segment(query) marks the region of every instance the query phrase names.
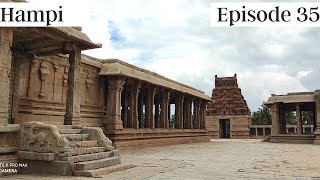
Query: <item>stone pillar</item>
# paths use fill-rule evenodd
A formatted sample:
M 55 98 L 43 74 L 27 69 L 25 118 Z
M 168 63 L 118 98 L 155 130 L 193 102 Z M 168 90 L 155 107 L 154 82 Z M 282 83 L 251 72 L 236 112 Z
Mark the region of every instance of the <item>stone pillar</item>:
M 145 115 L 145 128 L 149 128 L 153 129 L 155 128 L 154 111 L 153 113 L 154 107 L 154 101 L 156 90 L 156 88 L 152 86 L 149 86 L 147 89 L 147 95 Z
M 200 105 L 200 128 L 202 129 L 206 129 L 206 107 L 207 103 L 206 101 L 202 101 Z
M 279 134 L 280 132 L 280 117 L 279 104 L 275 103 L 276 104 L 273 104 L 271 108 L 272 118 L 272 128 L 271 133 L 272 135 Z
M 263 127 L 263 136 L 266 136 L 265 129 L 265 127 Z
M 170 124 L 171 118 L 171 106 L 170 101 L 169 99 L 168 106 L 168 123 L 167 121 L 168 125 L 167 125 L 169 129 L 171 128 Z
M 160 126 L 160 110 L 159 105 L 160 99 L 159 101 L 160 95 L 160 93 L 158 93 L 156 97 L 155 95 L 155 118 L 154 116 L 155 122 L 155 128 L 159 128 Z
M 170 95 L 170 92 L 167 90 L 162 90 L 160 94 L 161 94 L 160 107 L 161 111 L 160 112 L 160 126 L 158 127 L 168 129 L 168 107 Z
M 123 123 L 123 128 L 127 128 L 128 122 L 127 123 L 128 119 L 128 93 L 125 87 L 123 90 L 123 91 L 121 99 L 121 104 L 122 108 L 121 111 L 121 119 Z
M 316 90 L 315 93 L 314 97 L 315 101 L 315 117 L 316 117 L 315 119 L 316 123 L 315 132 L 314 132 L 316 136 L 314 143 L 315 144 L 316 144 L 320 145 L 320 90 Z
M 128 126 L 129 128 L 133 128 L 136 129 L 139 127 L 138 122 L 138 97 L 140 90 L 141 83 L 139 82 L 130 81 L 128 84 L 130 93 L 129 103 Z
M 297 126 L 297 134 L 302 134 L 302 124 L 301 113 L 301 109 L 299 104 L 297 105 L 296 106 L 296 112 Z
M 107 107 L 106 118 L 104 122 L 103 123 L 106 129 L 109 130 L 122 130 L 123 128 L 123 123 L 120 116 L 121 116 L 120 112 L 121 104 L 121 96 L 123 88 L 125 81 L 124 79 L 117 77 L 113 77 L 109 79 L 108 80 L 107 99 Z
M 0 63 L 0 85 L 1 83 L 0 92 L 0 125 L 6 125 L 8 124 L 9 112 L 9 104 L 11 103 L 9 99 L 10 93 L 10 76 L 11 70 L 12 56 L 11 49 L 13 38 L 13 30 L 10 28 L 0 28 L 0 54 L 1 58 Z
M 184 129 L 192 129 L 192 119 L 191 121 L 192 115 L 192 98 L 188 96 L 186 96 L 185 99 L 185 109 L 184 107 L 185 115 L 185 120 L 184 118 L 185 124 Z
M 81 50 L 74 44 L 70 44 L 72 43 L 66 45 L 66 51 L 69 52 L 69 63 L 70 65 L 68 75 L 68 81 L 67 79 L 68 86 L 66 104 L 66 110 L 64 124 L 67 125 L 71 125 L 80 124 L 81 115 L 80 112 L 80 88 L 80 76 L 81 54 Z
M 286 134 L 286 128 L 287 130 L 286 126 L 285 111 L 282 109 L 279 110 L 279 115 L 280 129 L 280 134 Z
M 317 117 L 316 110 L 313 110 L 313 130 L 312 128 L 313 131 L 312 132 L 316 131 L 317 123 Z M 316 108 L 316 107 L 315 106 L 315 108 Z
M 144 119 L 143 114 L 144 98 L 144 94 L 143 94 L 144 92 L 140 90 L 140 93 L 138 97 L 138 120 L 139 128 L 144 128 L 145 122 L 145 117 Z
M 258 129 L 259 128 L 255 127 L 255 133 L 257 137 L 258 135 Z
M 193 115 L 194 114 L 193 129 L 200 129 L 200 101 L 198 99 L 194 99 L 194 111 Z
M 175 122 L 176 120 L 175 128 L 178 129 L 183 129 L 183 107 L 184 95 L 182 94 L 177 94 L 175 98 Z

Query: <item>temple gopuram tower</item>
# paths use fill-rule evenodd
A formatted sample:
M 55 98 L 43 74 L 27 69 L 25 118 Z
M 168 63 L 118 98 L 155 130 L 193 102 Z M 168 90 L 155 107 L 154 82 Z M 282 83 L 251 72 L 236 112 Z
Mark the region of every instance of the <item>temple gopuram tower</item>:
M 249 134 L 250 132 L 249 126 L 251 125 L 251 115 L 250 110 L 247 105 L 246 101 L 243 96 L 237 82 L 237 76 L 236 74 L 232 77 L 219 77 L 215 76 L 215 87 L 212 91 L 212 102 L 209 102 L 207 109 L 207 117 L 206 126 L 210 133 L 215 138 L 250 138 Z

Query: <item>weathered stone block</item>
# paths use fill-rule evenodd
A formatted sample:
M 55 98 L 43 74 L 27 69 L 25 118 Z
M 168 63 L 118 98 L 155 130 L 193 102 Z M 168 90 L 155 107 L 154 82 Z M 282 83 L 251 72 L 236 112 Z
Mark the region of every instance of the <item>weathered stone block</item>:
M 33 152 L 23 151 L 19 151 L 18 154 L 21 160 L 22 159 L 32 160 L 47 161 L 54 161 L 55 157 L 55 154 L 53 153 L 41 153 Z
M 70 162 L 64 161 L 54 161 L 50 162 L 46 161 L 34 161 L 24 160 L 21 162 L 29 164 L 27 165 L 29 166 L 25 168 L 21 168 L 22 173 L 31 174 L 46 174 L 57 175 L 68 176 L 72 175 L 72 173 L 74 169 L 74 164 Z
M 95 153 L 91 154 L 79 155 L 77 156 L 67 157 L 66 160 L 72 162 L 78 162 L 89 161 L 111 157 L 112 153 L 113 152 L 109 151 L 107 152 Z
M 84 162 L 76 163 L 75 166 L 75 170 L 80 171 L 94 169 L 103 168 L 101 167 L 106 167 L 122 163 L 120 157 L 108 157 L 110 158 L 101 159 L 93 161 Z

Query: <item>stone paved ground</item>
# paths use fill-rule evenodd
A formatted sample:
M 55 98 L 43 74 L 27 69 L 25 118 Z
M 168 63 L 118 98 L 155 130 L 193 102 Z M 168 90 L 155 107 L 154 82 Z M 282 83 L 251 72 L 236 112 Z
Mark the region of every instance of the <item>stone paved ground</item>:
M 320 146 L 313 145 L 291 144 L 278 144 L 264 143 L 259 140 L 226 140 L 220 139 L 205 143 L 189 144 L 147 148 L 122 152 L 122 161 L 125 163 L 131 163 L 137 165 L 137 167 L 127 170 L 110 174 L 103 176 L 103 179 L 145 179 L 150 180 L 163 179 L 181 179 L 185 180 L 198 179 L 202 179 L 206 180 L 213 179 L 304 179 L 320 179 Z M 80 177 L 44 177 L 32 175 L 15 175 L 5 178 L 14 179 L 59 179 L 88 179 Z

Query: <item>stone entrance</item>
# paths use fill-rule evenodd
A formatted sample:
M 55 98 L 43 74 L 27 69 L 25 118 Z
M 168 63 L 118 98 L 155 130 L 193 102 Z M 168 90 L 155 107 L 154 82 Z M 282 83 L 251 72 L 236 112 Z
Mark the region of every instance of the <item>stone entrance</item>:
M 230 119 L 219 119 L 219 127 L 220 131 L 219 138 L 230 138 Z
M 236 74 L 232 77 L 219 77 L 215 76 L 215 87 L 212 91 L 212 95 L 211 99 L 212 101 L 208 103 L 207 114 L 206 126 L 210 134 L 215 138 L 221 138 L 224 130 L 228 128 L 221 128 L 221 120 L 229 119 L 230 131 L 229 138 L 250 138 L 251 113 L 244 98 L 238 85 L 237 78 Z

